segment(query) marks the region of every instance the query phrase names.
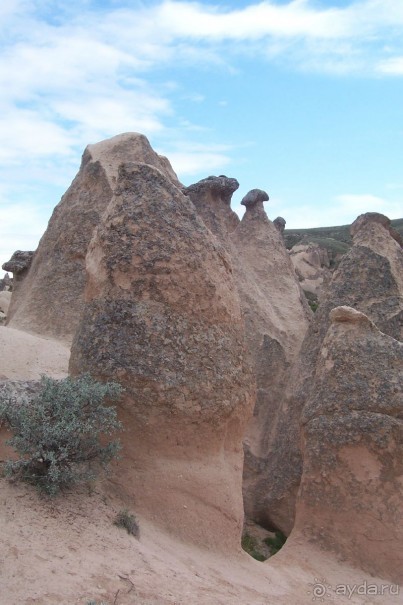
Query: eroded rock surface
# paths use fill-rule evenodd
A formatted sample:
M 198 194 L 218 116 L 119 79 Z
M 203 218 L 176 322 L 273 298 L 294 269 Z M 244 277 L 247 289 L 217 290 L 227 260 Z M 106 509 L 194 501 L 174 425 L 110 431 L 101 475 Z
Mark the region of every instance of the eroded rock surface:
M 313 295 L 317 298 L 325 281 L 331 279 L 330 264 L 330 260 L 326 248 L 313 244 L 296 244 L 289 252 L 291 260 L 303 290 Z
M 283 402 L 276 429 L 273 453 L 268 471 L 272 479 L 270 490 L 267 495 L 266 505 L 274 524 L 288 534 L 293 527 L 295 503 L 302 470 L 302 461 L 300 445 L 300 418 L 303 407 L 313 392 L 313 378 L 320 349 L 330 324 L 329 316 L 332 309 L 339 306 L 350 306 L 366 314 L 377 326 L 381 331 L 398 340 L 402 340 L 403 296 L 403 253 L 401 247 L 389 232 L 390 220 L 372 212 L 359 217 L 352 225 L 353 245 L 349 252 L 344 256 L 327 287 L 322 294 L 318 308 L 302 345 L 299 360 L 289 377 L 291 394 Z
M 245 435 L 244 500 L 247 517 L 270 526 L 265 500 L 273 478 L 267 472 L 268 462 L 273 455 L 272 444 L 276 431 L 278 410 L 284 397 L 290 370 L 295 360 L 309 324 L 311 313 L 298 282 L 281 234 L 268 217 L 263 207 L 263 202 L 268 200 L 268 195 L 262 190 L 254 190 L 247 194 L 241 203 L 246 206 L 246 211 L 238 227 L 231 235 L 231 245 L 235 275 L 245 319 L 246 337 L 255 370 L 257 383 L 257 399 L 253 415 Z
M 330 314 L 331 324 L 321 347 L 310 396 L 302 414 L 303 438 L 303 475 L 298 499 L 295 533 L 348 561 L 368 572 L 398 583 L 403 580 L 403 438 L 403 343 L 381 333 L 366 315 L 350 307 L 336 307 Z
M 236 228 L 239 223 L 239 217 L 231 208 L 231 201 L 233 193 L 239 188 L 239 184 L 236 179 L 223 176 L 211 176 L 183 189 L 184 194 L 189 196 L 197 211 L 210 231 L 219 238 L 221 242 L 227 245 L 228 239 L 228 235 Z
M 75 374 L 88 371 L 100 379 L 120 381 L 126 389 L 120 412 L 125 426 L 123 458 L 115 484 L 131 501 L 135 500 L 137 510 L 179 536 L 216 548 L 239 548 L 243 520 L 242 491 L 242 437 L 254 398 L 254 381 L 246 359 L 243 322 L 230 258 L 225 249 L 205 226 L 187 197 L 160 170 L 145 164 L 126 164 L 121 166 L 115 195 L 92 239 L 86 261 L 88 278 L 84 310 L 72 347 L 70 370 Z
M 89 242 L 102 214 L 110 201 L 116 182 L 118 167 L 122 161 L 135 161 L 147 163 L 163 171 L 173 183 L 178 181 L 167 159 L 157 155 L 152 149 L 145 136 L 135 133 L 126 133 L 87 147 L 83 155 L 81 167 L 73 182 L 54 211 L 29 268 L 26 264 L 20 269 L 19 259 L 13 257 L 5 266 L 7 271 L 12 271 L 17 277 L 7 322 L 10 326 L 43 335 L 47 335 L 70 341 L 74 334 L 83 305 L 83 294 L 85 283 L 85 257 Z M 22 270 L 24 279 L 17 284 Z

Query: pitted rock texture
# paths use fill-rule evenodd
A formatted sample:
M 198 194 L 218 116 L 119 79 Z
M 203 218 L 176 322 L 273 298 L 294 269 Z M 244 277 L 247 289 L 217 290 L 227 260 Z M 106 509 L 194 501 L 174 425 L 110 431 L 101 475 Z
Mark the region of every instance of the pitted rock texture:
M 338 307 L 331 312 L 331 324 L 322 345 L 315 372 L 311 393 L 302 414 L 303 439 L 303 475 L 297 503 L 296 525 L 292 536 L 302 534 L 305 538 L 368 572 L 398 583 L 403 580 L 403 371 L 403 343 L 381 333 L 370 319 L 363 314 L 349 307 Z
M 286 220 L 282 217 L 280 216 L 275 219 L 274 219 L 273 223 L 282 235 L 283 234 L 285 229 L 286 224 Z
M 302 470 L 302 461 L 300 445 L 300 418 L 303 407 L 312 394 L 313 386 L 313 377 L 321 345 L 330 325 L 329 315 L 332 309 L 339 306 L 349 306 L 367 315 L 381 331 L 398 340 L 402 340 L 403 320 L 403 252 L 400 246 L 389 233 L 389 218 L 369 212 L 364 218 L 360 217 L 352 224 L 353 246 L 342 259 L 330 282 L 324 289 L 319 300 L 319 305 L 303 343 L 298 361 L 289 377 L 291 395 L 283 403 L 279 417 L 273 456 L 268 471 L 273 480 L 267 498 L 267 507 L 275 525 L 287 533 L 291 531 L 294 520 L 295 502 Z
M 219 177 L 211 176 L 187 187 L 183 189 L 184 194 L 188 196 L 206 225 L 214 235 L 216 235 L 224 245 L 228 245 L 228 236 L 239 225 L 239 218 L 230 206 L 233 193 L 239 188 L 239 182 L 235 179 L 220 175 Z
M 239 548 L 243 517 L 242 496 L 242 437 L 254 398 L 254 380 L 246 359 L 243 322 L 229 254 L 205 226 L 187 197 L 160 170 L 144 164 L 126 164 L 121 166 L 115 195 L 92 239 L 86 261 L 88 276 L 84 311 L 72 346 L 70 369 L 73 374 L 88 372 L 103 380 L 118 380 L 126 389 L 119 413 L 125 425 L 123 457 L 115 483 L 130 498 L 135 498 L 137 510 L 176 534 L 201 544 L 224 548 Z
M 263 203 L 269 196 L 261 190 L 254 190 L 243 198 L 249 200 L 241 223 L 231 235 L 231 248 L 235 275 L 245 321 L 247 343 L 255 370 L 257 383 L 257 398 L 253 416 L 248 426 L 245 437 L 244 494 L 245 510 L 247 517 L 259 523 L 271 525 L 265 501 L 272 479 L 267 472 L 267 466 L 273 454 L 272 445 L 276 431 L 277 414 L 284 396 L 291 368 L 295 360 L 309 324 L 311 313 L 298 282 L 281 234 L 265 214 Z
M 244 205 L 246 208 L 251 209 L 258 205 L 263 209 L 263 202 L 268 201 L 269 197 L 267 193 L 260 189 L 253 189 L 248 192 L 241 201 L 241 205 Z
M 315 244 L 297 244 L 290 250 L 289 254 L 301 286 L 303 290 L 317 296 L 320 292 L 324 282 L 328 281 L 331 277 L 330 264 L 329 256 L 327 250 Z
M 34 256 L 34 251 L 22 251 L 18 250 L 12 254 L 11 259 L 2 265 L 3 270 L 13 272 L 15 276 L 19 276 L 26 273 L 30 267 Z
M 7 321 L 10 326 L 43 335 L 47 335 L 68 341 L 73 337 L 83 305 L 83 295 L 85 283 L 85 257 L 89 242 L 102 214 L 111 200 L 117 177 L 118 166 L 124 161 L 135 161 L 148 163 L 165 172 L 173 182 L 179 183 L 168 161 L 155 153 L 144 136 L 136 133 L 126 133 L 87 147 L 83 155 L 81 167 L 73 182 L 54 211 L 36 252 L 29 270 L 24 275 L 24 279 L 14 291 Z M 7 264 L 9 271 L 19 270 L 13 268 Z

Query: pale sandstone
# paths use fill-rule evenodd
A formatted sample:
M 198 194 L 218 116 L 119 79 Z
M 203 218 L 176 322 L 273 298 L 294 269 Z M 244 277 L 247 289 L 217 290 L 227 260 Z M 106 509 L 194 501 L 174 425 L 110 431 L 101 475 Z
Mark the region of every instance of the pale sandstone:
M 398 583 L 403 580 L 403 388 L 403 343 L 383 334 L 367 316 L 349 307 L 338 307 L 330 313 L 331 324 L 322 345 L 318 359 L 311 392 L 302 414 L 303 438 L 303 472 L 297 507 L 295 532 L 300 534 L 307 540 L 366 571 Z
M 314 316 L 303 343 L 298 361 L 292 369 L 289 376 L 289 393 L 282 403 L 273 445 L 273 453 L 268 471 L 272 481 L 266 500 L 267 509 L 274 524 L 288 534 L 293 527 L 295 511 L 295 503 L 302 472 L 302 464 L 300 434 L 300 419 L 303 406 L 312 394 L 314 373 L 320 349 L 330 323 L 329 314 L 333 308 L 345 305 L 350 306 L 366 314 L 377 326 L 380 330 L 398 340 L 402 340 L 403 328 L 403 254 L 401 246 L 389 232 L 390 220 L 382 215 L 369 213 L 359 217 L 352 226 L 353 246 L 342 259 L 330 282 L 322 292 L 319 307 Z
M 119 381 L 126 389 L 119 412 L 125 426 L 123 459 L 115 482 L 117 490 L 135 504 L 138 511 L 178 536 L 219 549 L 239 549 L 243 517 L 242 494 L 242 437 L 254 398 L 254 382 L 245 358 L 244 328 L 229 255 L 200 219 L 190 201 L 161 171 L 146 164 L 126 164 L 121 166 L 115 195 L 92 239 L 87 256 L 87 281 L 84 311 L 73 344 L 70 365 L 73 374 L 89 371 L 98 378 Z
M 7 315 L 11 299 L 11 292 L 9 291 L 1 291 L 0 294 L 0 311 Z
M 55 337 L 71 343 L 83 305 L 83 295 L 85 283 L 85 255 L 94 230 L 111 199 L 116 182 L 118 166 L 124 161 L 133 161 L 147 163 L 163 171 L 172 182 L 179 183 L 167 159 L 155 154 L 145 136 L 135 133 L 126 133 L 87 147 L 84 152 L 79 172 L 53 213 L 47 228 L 32 259 L 32 264 L 22 272 L 17 268 L 17 286 L 14 290 L 7 323 L 11 326 L 33 333 Z M 9 262 L 5 264 L 6 270 L 13 271 Z

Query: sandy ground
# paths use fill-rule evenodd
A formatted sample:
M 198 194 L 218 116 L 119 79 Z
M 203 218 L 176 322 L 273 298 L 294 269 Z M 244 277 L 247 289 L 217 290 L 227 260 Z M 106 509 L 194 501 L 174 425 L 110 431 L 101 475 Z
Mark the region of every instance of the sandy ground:
M 241 550 L 231 556 L 214 553 L 177 540 L 139 517 L 140 540 L 114 525 L 117 513 L 125 508 L 136 515 L 135 502 L 123 502 L 116 494 L 111 478 L 51 500 L 42 498 L 29 486 L 13 484 L 4 478 L 0 478 L 0 605 L 87 605 L 91 602 L 108 605 L 299 605 L 307 605 L 313 602 L 348 603 L 365 605 L 398 604 L 403 597 L 391 595 L 387 587 L 382 595 L 368 595 L 367 585 L 380 587 L 388 584 L 343 564 L 303 543 L 290 539 L 280 553 L 265 563 L 255 561 Z M 45 372 L 57 378 L 66 375 L 69 352 L 64 345 L 48 339 L 36 337 L 13 329 L 0 327 L 0 345 L 2 352 L 0 373 L 4 379 L 35 379 Z M 344 596 L 336 593 L 336 586 L 346 585 L 349 592 L 355 587 L 355 594 Z M 356 595 L 359 587 L 364 594 Z
M 70 351 L 66 345 L 54 340 L 29 334 L 25 332 L 0 325 L 0 380 L 6 379 L 17 380 L 31 380 L 39 378 L 44 373 L 55 378 L 64 378 L 67 374 Z

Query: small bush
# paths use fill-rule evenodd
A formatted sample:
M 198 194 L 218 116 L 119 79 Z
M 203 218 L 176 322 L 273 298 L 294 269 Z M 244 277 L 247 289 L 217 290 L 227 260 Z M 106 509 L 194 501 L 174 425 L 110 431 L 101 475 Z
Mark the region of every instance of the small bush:
M 259 552 L 257 542 L 255 538 L 246 533 L 242 537 L 241 545 L 244 551 L 246 552 L 255 559 L 261 562 L 265 561 L 267 558 L 263 553 Z
M 81 482 L 94 479 L 101 468 L 105 467 L 117 454 L 121 446 L 117 439 L 102 446 L 99 439 L 100 435 L 110 435 L 121 428 L 115 408 L 104 405 L 104 400 L 115 401 L 123 390 L 117 383 L 99 383 L 88 375 L 76 379 L 70 378 L 58 380 L 43 376 L 41 380 L 39 393 L 32 398 L 13 397 L 10 391 L 3 391 L 0 395 L 0 420 L 4 421 L 13 432 L 13 436 L 8 442 L 20 455 L 19 459 L 5 461 L 5 474 L 35 485 L 40 491 L 52 496 L 57 494 L 60 490 Z
M 129 513 L 128 510 L 121 510 L 118 514 L 113 524 L 118 527 L 126 529 L 127 532 L 137 538 L 139 537 L 139 526 L 135 516 Z
M 272 555 L 276 554 L 284 545 L 287 539 L 287 538 L 282 532 L 278 531 L 275 532 L 275 537 L 271 538 L 269 538 L 269 537 L 264 540 L 265 544 L 270 548 Z

